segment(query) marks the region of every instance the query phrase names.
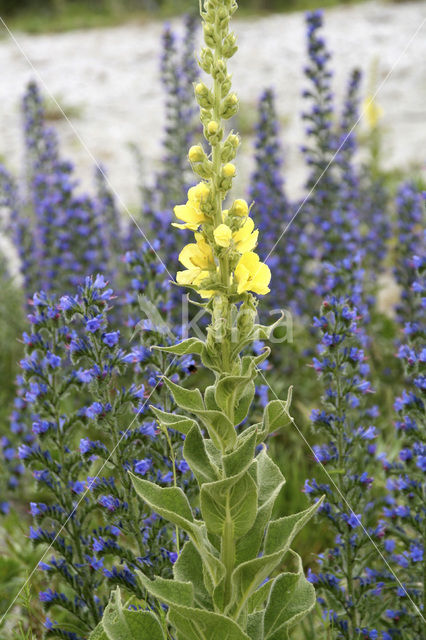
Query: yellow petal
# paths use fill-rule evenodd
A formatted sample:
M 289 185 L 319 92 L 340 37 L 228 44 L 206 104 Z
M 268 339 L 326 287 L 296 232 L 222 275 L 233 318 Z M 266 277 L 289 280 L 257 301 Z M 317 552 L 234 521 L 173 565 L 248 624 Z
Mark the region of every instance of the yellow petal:
M 215 242 L 218 246 L 225 247 L 229 247 L 232 237 L 232 232 L 230 228 L 225 224 L 220 224 L 213 232 Z

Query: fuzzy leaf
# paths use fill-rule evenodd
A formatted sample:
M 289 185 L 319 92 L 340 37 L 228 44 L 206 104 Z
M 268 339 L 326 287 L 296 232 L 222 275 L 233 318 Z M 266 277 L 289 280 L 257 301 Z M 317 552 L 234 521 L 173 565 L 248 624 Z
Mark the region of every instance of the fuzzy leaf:
M 105 609 L 102 621 L 103 632 L 99 634 L 100 624 L 90 636 L 90 640 L 123 640 L 134 640 L 136 637 L 139 640 L 165 640 L 164 635 L 159 622 L 153 613 L 146 611 L 134 611 L 123 609 L 121 601 L 120 589 L 118 587 L 111 595 L 110 600 Z
M 234 571 L 232 577 L 233 586 L 237 595 L 238 610 L 241 612 L 248 598 L 256 591 L 259 586 L 276 568 L 281 562 L 295 536 L 315 512 L 319 505 L 318 503 L 306 510 L 297 514 L 279 519 L 271 522 L 267 530 L 264 548 L 264 555 L 245 562 L 237 567 Z
M 196 421 L 191 418 L 177 414 L 165 412 L 151 405 L 150 407 L 153 412 L 157 418 L 161 426 L 166 429 L 170 428 L 179 432 L 185 435 L 187 435 L 192 428 L 197 425 Z
M 171 607 L 168 616 L 170 623 L 178 630 L 179 636 L 187 640 L 250 640 L 249 636 L 232 620 L 220 614 L 193 608 L 183 607 Z
M 248 438 L 239 438 L 238 441 L 239 446 L 231 453 L 223 456 L 223 467 L 227 476 L 229 477 L 237 474 L 247 469 L 250 464 L 253 464 L 256 442 L 257 433 L 254 431 Z
M 104 629 L 101 621 L 90 634 L 89 639 L 90 640 L 109 640 Z
M 205 425 L 214 444 L 220 450 L 225 450 L 231 447 L 233 447 L 237 439 L 237 435 L 233 425 L 223 412 L 211 410 L 196 410 L 196 413 L 201 419 Z
M 257 488 L 255 483 L 247 472 L 224 480 L 204 484 L 201 488 L 201 511 L 208 531 L 213 534 L 222 535 L 226 526 L 231 526 L 234 538 L 239 538 L 249 531 L 255 520 L 257 512 Z
M 314 586 L 308 582 L 303 573 L 303 567 L 299 556 L 297 556 L 298 560 L 299 569 L 298 573 L 283 573 L 275 579 L 270 594 L 265 612 L 264 620 L 265 640 L 281 640 L 286 631 L 307 614 L 315 605 L 316 598 Z
M 176 487 L 159 487 L 155 484 L 142 479 L 130 472 L 129 472 L 136 492 L 151 508 L 161 516 L 170 522 L 179 526 L 189 533 L 196 533 L 197 526 L 194 521 L 192 511 L 190 505 L 186 496 L 180 488 Z
M 268 598 L 273 582 L 271 579 L 259 587 L 251 596 L 248 601 L 248 608 L 249 614 L 257 610 L 264 610 L 265 606 L 265 602 Z
M 194 602 L 198 607 L 209 610 L 213 609 L 212 601 L 204 585 L 203 572 L 203 563 L 200 555 L 193 543 L 187 540 L 177 560 L 173 566 L 173 572 L 175 579 L 181 582 L 188 582 L 192 583 L 194 591 Z
M 247 416 L 254 397 L 255 391 L 255 384 L 251 380 L 247 385 L 234 412 L 234 421 L 235 425 L 239 425 Z
M 258 611 L 252 613 L 248 615 L 247 624 L 247 632 L 249 635 L 251 640 L 264 640 L 264 632 L 263 623 L 264 611 Z
M 205 405 L 208 410 L 214 410 L 219 411 L 220 409 L 215 400 L 215 385 L 211 385 L 206 387 L 204 394 L 205 401 Z
M 174 354 L 180 356 L 188 354 L 195 354 L 200 355 L 203 353 L 205 346 L 203 342 L 197 338 L 190 338 L 172 346 L 164 347 L 159 347 L 155 346 L 154 349 L 161 351 Z
M 281 518 L 270 522 L 266 535 L 265 542 L 265 554 L 273 553 L 282 548 L 282 541 L 286 540 L 286 545 L 290 546 L 292 541 L 297 534 L 312 517 L 319 507 L 323 499 L 322 497 L 318 502 L 314 504 L 307 509 L 301 512 L 287 516 Z
M 137 572 L 139 580 L 145 589 L 153 596 L 160 601 L 170 606 L 175 605 L 192 607 L 194 600 L 194 590 L 192 584 L 189 582 L 182 582 L 175 580 L 168 580 L 160 577 L 156 577 L 155 580 L 151 580 L 145 576 L 139 569 Z
M 288 425 L 291 421 L 291 417 L 289 413 L 292 395 L 292 387 L 290 387 L 286 401 L 277 400 L 273 400 L 268 403 L 264 410 L 263 421 L 264 431 L 265 437 L 275 431 Z
M 177 405 L 184 410 L 195 413 L 204 410 L 204 404 L 201 392 L 197 389 L 186 389 L 174 383 L 167 378 L 164 378 L 166 384 L 172 394 Z
M 204 440 L 198 426 L 194 426 L 186 437 L 183 448 L 183 454 L 185 459 L 189 465 L 197 480 L 200 486 L 206 482 L 212 482 L 217 480 L 219 476 L 219 470 L 212 463 L 206 452 Z
M 275 501 L 279 494 L 285 482 L 284 478 L 276 464 L 270 458 L 264 448 L 257 457 L 256 460 L 258 495 L 258 504 L 259 506 L 255 521 L 249 532 L 237 542 L 236 551 L 236 555 L 237 565 L 254 558 L 258 555 L 264 536 L 267 525 L 270 519 Z

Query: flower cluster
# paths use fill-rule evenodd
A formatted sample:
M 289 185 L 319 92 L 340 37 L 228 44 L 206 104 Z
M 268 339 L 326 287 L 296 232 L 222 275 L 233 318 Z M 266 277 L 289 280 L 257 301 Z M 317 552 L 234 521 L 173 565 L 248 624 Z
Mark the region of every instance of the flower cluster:
M 68 628 L 78 628 L 78 638 L 93 629 L 102 615 L 110 585 L 119 584 L 139 597 L 144 596 L 136 580 L 135 571 L 140 570 L 149 575 L 169 574 L 175 557 L 175 534 L 161 519 L 134 499 L 130 486 L 129 470 L 167 486 L 180 480 L 183 487 L 189 483 L 188 467 L 181 456 L 181 438 L 162 437 L 149 404 L 174 409 L 160 380 L 167 371 L 176 382 L 188 371 L 189 362 L 170 367 L 164 354 L 151 354 L 148 342 L 125 349 L 120 331 L 109 326 L 110 305 L 114 295 L 102 275 L 88 279 L 75 296 L 65 295 L 56 300 L 41 292 L 33 296 L 30 316 L 31 331 L 23 335 L 27 353 L 21 362 L 22 374 L 19 379 L 19 394 L 12 420 L 12 429 L 23 434 L 18 454 L 19 461 L 31 469 L 38 488 L 37 496 L 31 504 L 32 524 L 29 535 L 35 544 L 49 544 L 53 556 L 41 558 L 40 569 L 48 575 L 51 588 L 39 594 L 47 609 L 59 607 L 69 612 Z M 46 626 L 52 636 L 65 633 L 60 623 L 56 624 L 49 619 Z M 145 326 L 142 335 L 149 334 L 149 327 Z
M 114 206 L 112 196 L 101 183 L 99 200 L 95 197 L 74 193 L 77 183 L 73 177 L 73 165 L 61 158 L 55 131 L 46 125 L 42 99 L 36 83 L 30 83 L 23 100 L 26 172 L 26 182 L 24 195 L 14 192 L 10 199 L 9 213 L 12 238 L 20 257 L 26 296 L 31 296 L 34 291 L 40 287 L 47 291 L 67 292 L 82 283 L 86 274 L 101 271 L 112 273 L 117 257 L 115 244 L 120 243 L 120 233 L 115 225 L 111 227 L 112 216 L 107 213 Z M 10 181 L 2 181 L 0 187 L 4 199 L 13 187 Z
M 412 302 L 411 321 L 405 323 L 403 330 L 405 342 L 399 346 L 398 355 L 404 365 L 406 385 L 401 395 L 395 399 L 394 408 L 397 414 L 396 432 L 400 448 L 398 458 L 391 463 L 382 455 L 381 461 L 387 473 L 387 503 L 384 509 L 388 533 L 384 545 L 396 575 L 399 579 L 393 590 L 394 600 L 391 607 L 386 611 L 389 638 L 406 638 L 412 640 L 422 637 L 424 630 L 424 564 L 424 535 L 426 516 L 424 493 L 425 488 L 426 454 L 425 416 L 426 400 L 426 328 L 424 319 L 426 306 L 426 257 L 416 255 L 411 259 L 410 270 L 418 274 L 411 286 Z
M 323 437 L 323 442 L 313 448 L 315 461 L 321 465 L 328 478 L 306 481 L 304 490 L 314 501 L 325 493 L 325 500 L 319 511 L 320 516 L 335 534 L 334 546 L 319 557 L 319 573 L 310 572 L 310 579 L 316 585 L 324 617 L 336 631 L 336 638 L 352 638 L 357 637 L 378 638 L 377 621 L 379 617 L 385 572 L 381 566 L 377 569 L 371 546 L 378 543 L 384 533 L 383 528 L 374 515 L 374 497 L 371 490 L 374 480 L 372 473 L 375 461 L 377 431 L 373 421 L 378 409 L 367 405 L 366 398 L 373 390 L 368 378 L 369 370 L 363 347 L 362 317 L 353 299 L 344 295 L 352 276 L 358 267 L 348 259 L 340 266 L 338 279 L 332 274 L 334 285 L 323 303 L 320 316 L 315 318 L 314 324 L 321 336 L 317 357 L 313 358 L 313 366 L 324 384 L 322 408 L 314 410 L 311 417 L 315 430 Z M 346 265 L 346 283 L 343 269 Z

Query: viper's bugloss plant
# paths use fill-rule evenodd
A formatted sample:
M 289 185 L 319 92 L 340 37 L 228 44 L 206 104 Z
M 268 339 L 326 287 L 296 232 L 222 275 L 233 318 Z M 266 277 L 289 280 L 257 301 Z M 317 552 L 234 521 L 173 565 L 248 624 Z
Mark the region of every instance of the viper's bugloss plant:
M 260 98 L 258 108 L 258 122 L 256 126 L 255 151 L 255 168 L 250 180 L 249 195 L 255 204 L 259 219 L 259 235 L 258 252 L 263 259 L 268 258 L 268 264 L 275 276 L 276 288 L 273 305 L 289 306 L 294 312 L 299 312 L 304 297 L 301 289 L 302 255 L 297 249 L 297 244 L 300 240 L 301 230 L 296 219 L 287 229 L 294 212 L 285 193 L 283 175 L 283 154 L 279 137 L 279 128 L 275 105 L 275 95 L 271 89 L 266 89 Z M 285 231 L 285 252 L 280 252 L 275 246 L 279 232 Z
M 114 199 L 99 177 L 100 194 L 98 198 L 76 193 L 77 182 L 73 176 L 73 165 L 61 157 L 56 131 L 46 125 L 42 98 L 36 83 L 30 83 L 23 99 L 24 132 L 25 140 L 25 185 L 22 192 L 13 187 L 13 182 L 2 180 L 0 186 L 3 199 L 14 189 L 8 208 L 10 220 L 11 236 L 20 258 L 26 296 L 30 298 L 35 290 L 41 289 L 61 293 L 72 290 L 84 281 L 85 275 L 100 272 L 111 275 L 116 268 L 118 257 L 115 249 L 120 242 L 120 235 L 117 224 L 110 214 Z
M 417 274 L 410 287 L 411 309 L 411 320 L 405 323 L 403 330 L 405 341 L 399 346 L 398 355 L 404 366 L 406 385 L 401 395 L 396 398 L 394 406 L 397 416 L 395 424 L 399 447 L 398 459 L 389 462 L 384 455 L 380 458 L 388 475 L 387 488 L 389 492 L 384 513 L 386 520 L 387 536 L 384 544 L 398 580 L 393 590 L 394 599 L 385 613 L 389 625 L 387 639 L 400 638 L 411 640 L 424 637 L 426 632 L 425 615 L 425 583 L 426 561 L 425 557 L 426 515 L 426 487 L 425 483 L 426 459 L 426 329 L 425 319 L 426 299 L 426 258 L 416 254 L 408 265 L 410 272 Z
M 34 296 L 30 316 L 31 330 L 23 335 L 27 353 L 21 362 L 22 375 L 19 379 L 19 393 L 12 419 L 12 430 L 21 434 L 23 442 L 19 448 L 19 461 L 31 468 L 38 488 L 38 496 L 30 506 L 34 521 L 30 529 L 30 537 L 36 545 L 48 545 L 54 555 L 44 554 L 39 566 L 49 577 L 49 588 L 39 595 L 51 617 L 45 622 L 46 637 L 85 638 L 100 620 L 111 585 L 120 585 L 140 598 L 145 592 L 136 580 L 135 571 L 139 569 L 149 576 L 170 574 L 175 555 L 174 530 L 137 500 L 132 490 L 129 470 L 167 486 L 179 479 L 182 487 L 189 482 L 189 469 L 181 454 L 182 438 L 162 437 L 154 421 L 154 415 L 148 404 L 148 397 L 156 409 L 175 410 L 161 381 L 166 370 L 175 384 L 187 375 L 192 358 L 170 365 L 166 354 L 149 351 L 150 339 L 158 341 L 159 335 L 149 322 L 141 328 L 142 344 L 125 345 L 119 332 L 109 324 L 113 294 L 102 275 L 87 279 L 76 295 L 55 299 L 42 292 Z M 56 623 L 51 620 L 60 608 L 69 614 Z
M 229 29 L 229 21 L 238 6 L 234 0 L 207 0 L 201 10 L 205 45 L 200 54 L 200 67 L 214 79 L 212 88 L 201 82 L 194 87 L 208 148 L 198 145 L 189 148 L 189 160 L 202 181 L 189 190 L 187 204 L 175 206 L 176 226 L 194 231 L 196 241 L 185 246 L 178 258 L 186 269 L 177 273 L 177 282 L 197 292 L 208 301 L 203 304 L 212 317 L 205 340 L 190 338 L 173 347 L 162 347 L 160 351 L 180 356 L 195 352 L 214 375 L 214 382 L 203 391 L 182 387 L 165 377 L 165 382 L 179 408 L 185 413 L 155 411 L 161 428 L 179 430 L 184 436 L 184 456 L 199 485 L 199 500 L 192 505 L 180 487 L 164 488 L 133 475 L 135 491 L 154 511 L 185 531 L 188 537 L 173 567 L 174 580 L 152 580 L 140 574 L 141 583 L 151 595 L 167 606 L 171 637 L 188 640 L 227 638 L 236 640 L 288 638 L 288 630 L 315 605 L 314 589 L 304 577 L 300 558 L 289 549 L 293 538 L 319 505 L 315 505 L 301 513 L 272 520 L 272 509 L 284 482 L 281 472 L 268 455 L 265 441 L 270 433 L 289 423 L 289 401 L 274 400 L 266 405 L 261 423 L 251 424 L 250 409 L 254 396 L 257 367 L 268 355 L 268 348 L 258 355 L 242 355 L 242 351 L 257 339 L 267 339 L 272 329 L 255 324 L 257 301 L 253 293 L 264 295 L 269 292 L 270 271 L 254 251 L 258 237 L 247 204 L 243 199 L 233 200 L 224 211 L 222 205 L 237 171 L 233 163 L 240 140 L 234 132 L 226 134 L 224 121 L 232 117 L 238 108 L 238 98 L 232 91 L 226 62 L 237 50 L 235 36 Z M 141 638 L 166 638 L 164 627 L 152 612 L 123 610 L 116 594 L 108 605 L 101 625 L 93 638 L 130 638 L 136 631 Z
M 397 243 L 395 249 L 395 259 L 394 276 L 401 289 L 401 299 L 397 306 L 396 313 L 401 324 L 414 320 L 413 315 L 414 310 L 417 306 L 415 299 L 416 293 L 411 286 L 414 280 L 415 270 L 412 259 L 413 255 L 422 255 L 422 249 L 424 245 L 424 238 L 422 234 L 426 218 L 423 196 L 417 186 L 410 181 L 401 185 L 396 196 L 396 225 Z
M 187 151 L 199 129 L 196 106 L 193 100 L 193 86 L 199 76 L 199 71 L 195 56 L 196 39 L 198 27 L 198 21 L 194 15 L 186 15 L 184 23 L 184 34 L 181 40 L 169 24 L 165 26 L 162 39 L 163 49 L 161 61 L 161 74 L 162 84 L 165 91 L 165 118 L 166 122 L 163 143 L 163 156 L 160 168 L 155 174 L 152 186 L 143 188 L 142 221 L 150 220 L 150 237 L 159 241 L 161 248 L 161 255 L 167 256 L 169 261 L 176 259 L 179 251 L 175 237 L 169 233 L 169 226 L 173 216 L 173 205 L 185 196 L 187 190 L 194 182 L 187 161 Z M 130 248 L 135 249 L 134 236 L 129 241 Z
M 324 493 L 326 497 L 319 510 L 319 517 L 335 535 L 334 546 L 319 556 L 319 572 L 310 572 L 309 578 L 316 587 L 324 618 L 331 627 L 329 638 L 378 638 L 378 622 L 383 604 L 384 569 L 375 567 L 374 547 L 385 533 L 374 511 L 374 498 L 371 492 L 374 476 L 377 431 L 373 421 L 378 409 L 366 404 L 366 396 L 373 391 L 369 378 L 369 369 L 363 347 L 362 315 L 356 304 L 359 293 L 347 297 L 346 291 L 357 291 L 356 278 L 361 266 L 348 256 L 339 266 L 337 279 L 335 268 L 331 275 L 333 286 L 322 304 L 321 313 L 314 323 L 320 333 L 318 356 L 314 358 L 313 365 L 323 384 L 322 407 L 312 412 L 312 421 L 317 432 L 322 435 L 322 442 L 314 447 L 314 459 L 327 471 L 327 478 L 319 473 L 316 479 L 306 480 L 304 492 L 315 501 Z

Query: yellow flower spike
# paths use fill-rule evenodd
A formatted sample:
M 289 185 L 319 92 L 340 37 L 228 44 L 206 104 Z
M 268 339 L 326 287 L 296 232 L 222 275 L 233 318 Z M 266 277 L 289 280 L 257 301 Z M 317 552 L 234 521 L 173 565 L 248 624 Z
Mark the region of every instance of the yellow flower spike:
M 235 280 L 237 284 L 237 292 L 240 294 L 246 291 L 250 291 L 262 295 L 268 294 L 270 290 L 268 286 L 271 279 L 271 273 L 269 267 L 260 261 L 259 256 L 253 252 L 248 252 L 241 257 L 235 269 Z
M 213 232 L 215 242 L 218 246 L 226 248 L 230 246 L 231 240 L 233 235 L 231 229 L 225 224 L 220 224 Z
M 236 169 L 235 165 L 231 163 L 228 163 L 223 166 L 222 173 L 225 178 L 230 178 L 234 177 L 236 173 Z
M 258 239 L 259 232 L 258 230 L 254 231 L 254 222 L 251 218 L 247 217 L 242 227 L 237 231 L 233 233 L 233 239 L 236 249 L 242 254 L 250 252 L 256 247 Z
M 375 100 L 373 96 L 370 96 L 365 99 L 363 107 L 364 107 L 363 112 L 369 126 L 372 129 L 376 128 L 379 121 L 384 115 L 384 111 L 382 107 Z
M 232 211 L 235 215 L 243 217 L 248 216 L 249 210 L 249 208 L 247 202 L 243 199 L 238 199 L 236 200 L 235 200 L 232 206 Z

